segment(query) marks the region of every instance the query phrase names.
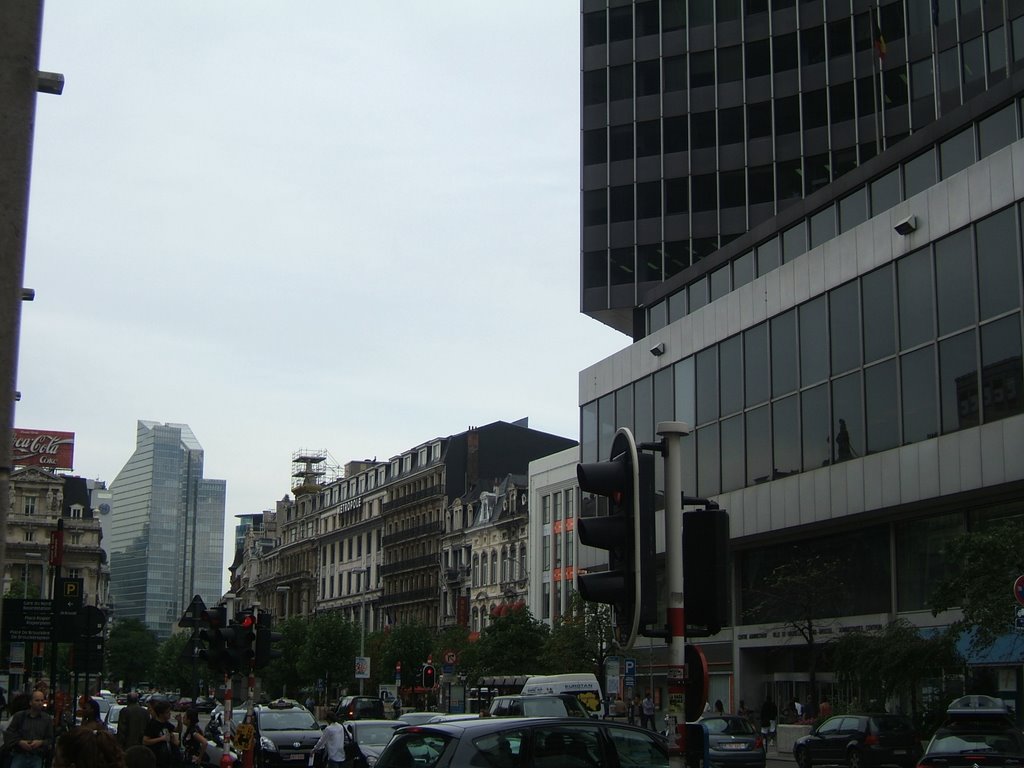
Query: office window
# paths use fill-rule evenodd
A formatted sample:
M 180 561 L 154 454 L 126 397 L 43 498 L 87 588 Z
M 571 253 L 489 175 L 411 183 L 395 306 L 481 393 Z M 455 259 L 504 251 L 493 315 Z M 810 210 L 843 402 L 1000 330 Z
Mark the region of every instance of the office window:
M 856 280 L 829 292 L 829 325 L 831 370 L 833 374 L 843 373 L 859 366 L 861 362 L 860 321 L 858 285 Z
M 905 196 L 909 198 L 923 191 L 936 183 L 935 156 L 934 149 L 930 149 L 908 161 L 904 166 L 904 178 Z
M 644 121 L 636 123 L 636 153 L 637 157 L 642 157 L 653 156 L 659 154 L 661 150 L 661 130 L 660 121 L 656 120 Z
M 604 103 L 606 99 L 607 81 L 607 72 L 605 68 L 594 70 L 583 72 L 583 102 L 584 106 L 592 106 Z
M 982 406 L 986 423 L 1020 413 L 1024 410 L 1024 395 L 1020 383 L 1024 378 L 1021 355 L 1020 317 L 1017 313 L 981 327 L 982 365 Z
M 745 72 L 747 78 L 751 78 L 770 75 L 771 71 L 770 60 L 771 52 L 769 39 L 750 41 L 746 45 L 746 53 Z
M 773 467 L 773 477 L 782 477 L 799 471 L 801 466 L 798 397 L 794 395 L 772 403 L 773 445 L 774 462 Z
M 584 47 L 605 44 L 606 40 L 606 12 L 603 10 L 583 14 L 582 37 Z
M 816 26 L 800 31 L 800 50 L 801 66 L 807 66 L 825 61 L 825 26 Z
M 721 488 L 723 492 L 739 489 L 745 487 L 746 475 L 745 469 L 744 418 L 743 413 L 722 421 L 720 426 L 721 458 Z
M 648 0 L 645 2 L 637 2 L 635 9 L 635 14 L 636 36 L 641 37 L 658 34 L 659 30 L 659 10 L 657 0 Z
M 832 381 L 832 411 L 831 458 L 833 462 L 843 461 L 862 456 L 865 452 L 863 425 L 863 411 L 861 385 L 861 373 L 858 371 Z
M 900 357 L 901 371 L 903 422 L 903 443 L 907 444 L 931 438 L 937 435 L 935 386 L 936 378 L 934 351 L 933 345 L 929 345 Z
M 969 127 L 955 136 L 941 143 L 939 148 L 941 172 L 942 178 L 947 178 L 975 162 L 975 155 L 973 127 Z
M 934 306 L 931 272 L 931 261 L 928 249 L 921 249 L 902 258 L 897 264 L 897 272 L 899 296 L 899 327 L 900 349 L 906 349 L 934 338 L 933 314 Z
M 612 42 L 617 42 L 630 40 L 633 36 L 633 23 L 632 8 L 629 6 L 611 8 L 608 12 L 608 20 L 609 40 Z
M 742 46 L 730 46 L 718 49 L 717 53 L 718 63 L 718 83 L 741 81 L 743 78 L 743 51 Z
M 661 85 L 660 80 L 660 73 L 661 67 L 660 62 L 656 59 L 636 62 L 636 93 L 637 97 L 656 95 L 660 92 Z
M 796 338 L 796 310 L 791 310 L 770 320 L 771 347 L 772 395 L 778 397 L 796 389 L 798 368 Z
M 938 313 L 938 335 L 945 335 L 976 323 L 973 259 L 970 229 L 964 229 L 935 243 L 935 273 Z
M 742 337 L 737 335 L 725 340 L 718 345 L 719 351 L 719 364 L 720 410 L 723 415 L 733 413 L 742 409 L 744 404 L 744 384 L 742 358 Z
M 663 139 L 664 151 L 667 154 L 678 152 L 684 152 L 688 151 L 688 118 L 684 116 L 664 118 L 664 135 Z
M 664 57 L 663 62 L 663 86 L 665 92 L 672 92 L 685 91 L 687 88 L 687 72 L 686 57 L 682 55 Z
M 943 434 L 978 425 L 980 418 L 978 387 L 977 354 L 975 333 L 973 329 L 942 341 L 939 345 L 939 380 L 941 425 Z
M 36 511 L 37 496 L 25 496 L 23 499 L 23 503 L 22 510 L 24 515 L 34 515 Z
M 716 136 L 716 117 L 713 111 L 696 113 L 690 115 L 690 131 L 691 145 L 693 149 L 709 148 L 715 146 Z
M 774 71 L 777 73 L 789 70 L 796 69 L 798 65 L 798 51 L 797 36 L 795 32 L 790 34 L 778 35 L 772 39 Z
M 611 161 L 632 160 L 633 156 L 633 123 L 624 125 L 612 126 L 609 131 L 609 157 Z
M 696 358 L 696 380 L 697 424 L 703 424 L 719 418 L 719 392 L 717 360 L 717 347 L 709 347 L 697 353 Z
M 772 102 L 767 101 L 748 104 L 746 108 L 747 110 L 747 130 L 750 138 L 763 138 L 771 136 L 773 123 L 772 120 Z
M 715 55 L 714 51 L 703 51 L 699 52 L 691 53 L 689 66 L 690 70 L 690 87 L 695 88 L 713 86 L 715 82 Z
M 707 497 L 721 492 L 720 469 L 720 450 L 719 427 L 718 421 L 697 430 L 697 486 L 699 495 Z
M 822 296 L 799 306 L 800 336 L 800 380 L 802 386 L 808 386 L 828 377 L 828 327 L 826 321 L 826 298 Z
M 984 158 L 1010 144 L 1017 139 L 1016 110 L 1012 104 L 981 120 L 979 124 L 979 147 L 980 157 Z
M 1020 247 L 1015 212 L 1015 208 L 1008 208 L 976 223 L 978 280 L 979 286 L 979 304 L 982 320 L 988 319 L 1011 309 L 1020 307 Z

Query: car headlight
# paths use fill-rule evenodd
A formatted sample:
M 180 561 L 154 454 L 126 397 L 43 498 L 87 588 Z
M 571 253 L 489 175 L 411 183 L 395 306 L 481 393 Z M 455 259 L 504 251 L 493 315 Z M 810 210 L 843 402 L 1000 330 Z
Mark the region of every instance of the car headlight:
M 264 751 L 273 752 L 278 752 L 277 747 L 271 739 L 265 736 L 260 736 L 260 746 Z
M 366 760 L 367 766 L 371 767 L 375 765 L 377 761 L 377 756 L 366 756 Z

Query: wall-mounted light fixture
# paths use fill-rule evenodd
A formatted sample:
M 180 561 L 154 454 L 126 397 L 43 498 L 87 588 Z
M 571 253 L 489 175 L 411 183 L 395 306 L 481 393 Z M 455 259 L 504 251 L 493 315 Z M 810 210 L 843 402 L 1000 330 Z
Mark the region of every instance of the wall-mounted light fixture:
M 894 229 L 899 235 L 906 236 L 917 230 L 917 221 L 916 216 L 911 215 L 897 222 L 894 226 Z

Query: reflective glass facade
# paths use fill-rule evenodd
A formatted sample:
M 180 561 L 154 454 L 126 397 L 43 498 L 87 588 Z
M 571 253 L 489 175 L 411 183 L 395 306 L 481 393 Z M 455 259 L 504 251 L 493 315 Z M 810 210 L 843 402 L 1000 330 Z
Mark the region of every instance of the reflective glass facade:
M 223 537 L 226 491 L 226 481 L 203 478 L 204 451 L 187 425 L 138 421 L 136 450 L 111 485 L 113 501 L 108 531 L 111 568 L 111 596 L 117 618 L 137 618 L 163 638 L 168 636 L 195 594 L 199 594 L 207 605 L 215 605 L 223 591 Z
M 698 307 L 725 289 L 725 273 L 713 279 L 709 263 L 724 248 L 782 214 L 806 214 L 808 220 L 784 244 L 783 260 L 826 239 L 900 198 L 898 179 L 878 178 L 868 188 L 869 199 L 859 194 L 817 216 L 813 196 L 1006 79 L 1024 59 L 1024 10 L 1015 3 L 936 2 L 941 11 L 933 16 L 930 3 L 913 0 L 635 0 L 581 0 L 581 306 L 585 313 L 636 336 L 631 309 L 645 303 L 662 282 L 685 287 L 707 274 L 709 283 L 693 290 L 687 303 Z M 940 168 L 916 168 L 910 191 L 928 183 L 928 175 L 948 176 L 970 164 L 975 147 L 965 139 L 962 147 L 945 147 Z M 999 129 L 992 129 L 989 140 L 999 143 Z M 753 274 L 745 263 L 740 273 Z

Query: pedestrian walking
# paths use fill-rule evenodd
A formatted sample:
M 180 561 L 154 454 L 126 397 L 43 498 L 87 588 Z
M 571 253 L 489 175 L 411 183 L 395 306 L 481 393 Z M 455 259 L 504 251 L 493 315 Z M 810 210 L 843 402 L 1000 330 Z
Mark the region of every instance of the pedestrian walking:
M 320 738 L 314 747 L 313 752 L 317 753 L 324 752 L 326 756 L 326 764 L 328 768 L 340 768 L 346 759 L 346 743 L 347 739 L 344 727 L 341 723 L 337 722 L 334 713 L 329 712 L 324 716 L 328 724 L 324 729 Z
M 153 751 L 156 758 L 157 768 L 171 768 L 178 760 L 180 738 L 177 728 L 170 721 L 171 708 L 170 703 L 164 700 L 149 701 L 150 717 L 146 725 L 143 737 L 143 744 L 147 746 Z
M 760 712 L 761 732 L 764 738 L 766 744 L 774 744 L 776 735 L 778 715 L 778 709 L 770 696 L 768 696 L 763 704 Z
M 654 720 L 655 710 L 655 705 L 650 691 L 647 690 L 641 704 L 641 718 L 640 727 L 655 730 Z

